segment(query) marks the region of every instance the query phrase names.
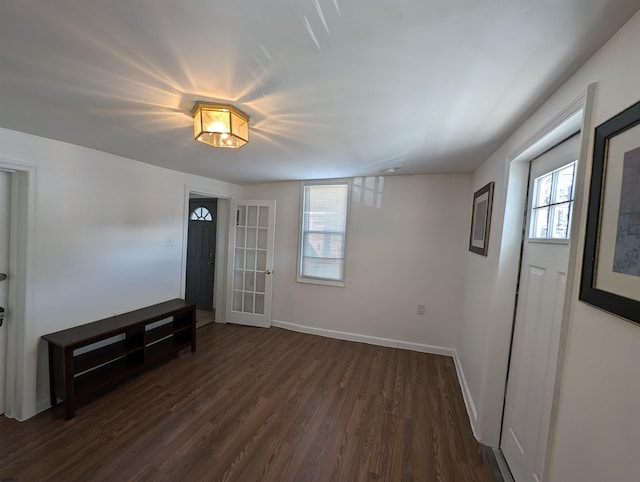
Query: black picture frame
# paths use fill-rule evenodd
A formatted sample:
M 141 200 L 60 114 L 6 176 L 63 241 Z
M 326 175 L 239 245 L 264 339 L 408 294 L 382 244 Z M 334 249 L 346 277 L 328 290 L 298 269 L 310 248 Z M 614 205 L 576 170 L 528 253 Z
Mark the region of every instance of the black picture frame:
M 489 236 L 490 232 L 494 182 L 490 182 L 474 193 L 469 242 L 469 251 L 486 257 L 488 253 Z
M 584 252 L 579 297 L 581 301 L 636 323 L 640 324 L 640 239 L 640 188 L 636 184 L 640 176 L 640 101 L 597 127 L 594 134 L 594 153 L 589 195 Z

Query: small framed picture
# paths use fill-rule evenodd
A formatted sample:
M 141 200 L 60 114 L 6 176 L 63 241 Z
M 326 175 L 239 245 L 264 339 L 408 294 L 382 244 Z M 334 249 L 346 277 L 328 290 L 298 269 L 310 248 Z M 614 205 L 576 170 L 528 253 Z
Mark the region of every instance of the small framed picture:
M 487 256 L 488 248 L 492 206 L 494 182 L 491 182 L 486 185 L 474 193 L 471 225 L 469 245 L 469 251 L 479 254 L 483 256 Z
M 640 324 L 640 101 L 602 124 L 595 129 L 593 165 L 590 188 L 580 294 L 580 300 L 634 322 Z

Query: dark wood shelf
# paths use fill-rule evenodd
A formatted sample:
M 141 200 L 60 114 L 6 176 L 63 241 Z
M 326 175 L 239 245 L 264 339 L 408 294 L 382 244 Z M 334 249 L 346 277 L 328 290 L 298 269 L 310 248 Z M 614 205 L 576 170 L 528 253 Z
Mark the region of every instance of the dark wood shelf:
M 51 405 L 56 406 L 59 398 L 65 401 L 65 416 L 68 420 L 74 416 L 78 400 L 89 399 L 114 386 L 129 377 L 170 359 L 180 351 L 190 347 L 192 352 L 196 351 L 195 304 L 178 298 L 141 309 L 43 336 L 48 343 L 50 394 Z M 74 355 L 74 351 L 110 339 L 115 336 L 125 337 L 118 341 Z M 155 326 L 160 320 L 173 319 L 160 326 Z
M 145 364 L 149 363 L 154 365 L 168 358 L 176 355 L 181 351 L 190 347 L 191 343 L 189 339 L 180 340 L 179 337 L 170 337 L 162 340 L 146 347 L 144 356 Z
M 152 344 L 167 337 L 183 331 L 192 329 L 190 323 L 179 320 L 180 321 L 168 322 L 168 323 L 152 329 L 145 331 L 144 337 L 145 345 Z
M 121 358 L 136 352 L 142 352 L 144 347 L 140 340 L 133 340 L 127 339 L 84 353 L 80 355 L 74 356 L 74 374 L 78 374 L 104 364 L 115 359 Z
M 98 392 L 107 388 L 114 386 L 134 373 L 139 371 L 145 365 L 141 357 L 139 361 L 134 361 L 130 358 L 125 357 L 116 360 L 85 373 L 74 378 L 76 397 L 81 398 L 89 397 Z
M 180 299 L 175 299 L 118 315 L 53 333 L 45 335 L 42 338 L 49 342 L 60 346 L 78 348 L 144 326 L 173 316 L 183 318 L 189 318 L 193 303 Z

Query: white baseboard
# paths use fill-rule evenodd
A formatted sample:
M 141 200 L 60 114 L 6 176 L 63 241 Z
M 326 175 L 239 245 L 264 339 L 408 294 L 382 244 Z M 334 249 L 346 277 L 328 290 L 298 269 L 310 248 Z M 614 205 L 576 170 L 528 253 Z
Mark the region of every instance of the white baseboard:
M 471 427 L 474 435 L 477 440 L 479 440 L 477 433 L 477 410 L 473 401 L 469 387 L 465 377 L 461 362 L 455 349 L 453 356 L 463 397 L 470 421 Z
M 49 397 L 45 398 L 36 402 L 36 414 L 37 414 L 46 410 L 50 408 L 51 407 L 51 403 Z
M 306 326 L 288 322 L 272 320 L 272 326 L 303 333 L 317 335 L 342 340 L 358 342 L 387 347 L 405 349 L 425 353 L 455 357 L 455 350 L 445 347 L 385 338 L 340 331 Z

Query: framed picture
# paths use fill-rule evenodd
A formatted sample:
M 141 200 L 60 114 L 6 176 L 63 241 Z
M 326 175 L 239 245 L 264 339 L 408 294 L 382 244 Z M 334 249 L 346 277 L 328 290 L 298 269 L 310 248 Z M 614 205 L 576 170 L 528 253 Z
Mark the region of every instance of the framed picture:
M 492 205 L 494 182 L 491 182 L 486 185 L 474 193 L 471 225 L 469 245 L 469 250 L 480 255 L 487 256 L 491 218 Z
M 597 127 L 595 131 L 593 168 L 590 189 L 580 295 L 581 300 L 594 306 L 640 324 L 640 101 Z

